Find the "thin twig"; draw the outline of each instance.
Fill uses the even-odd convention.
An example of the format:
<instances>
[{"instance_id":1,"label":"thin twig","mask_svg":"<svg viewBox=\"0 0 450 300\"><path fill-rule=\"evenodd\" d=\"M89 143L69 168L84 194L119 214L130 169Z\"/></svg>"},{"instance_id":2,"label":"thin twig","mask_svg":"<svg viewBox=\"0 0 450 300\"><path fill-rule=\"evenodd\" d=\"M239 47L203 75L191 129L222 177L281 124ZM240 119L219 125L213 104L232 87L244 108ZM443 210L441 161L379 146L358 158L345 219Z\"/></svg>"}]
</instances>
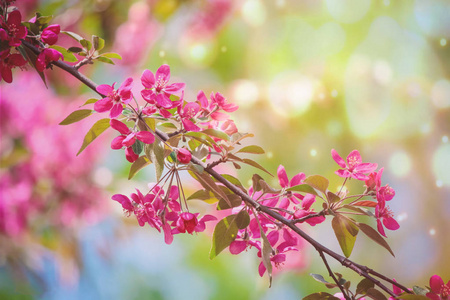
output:
<instances>
[{"instance_id":1,"label":"thin twig","mask_svg":"<svg viewBox=\"0 0 450 300\"><path fill-rule=\"evenodd\" d=\"M318 250L316 249L319 253L319 254L323 261L327 269L329 274L335 282L336 284L339 288L344 296L346 300L350 300L350 298L345 291L343 287L339 282L332 271L326 259L322 250Z\"/></svg>"}]
</instances>

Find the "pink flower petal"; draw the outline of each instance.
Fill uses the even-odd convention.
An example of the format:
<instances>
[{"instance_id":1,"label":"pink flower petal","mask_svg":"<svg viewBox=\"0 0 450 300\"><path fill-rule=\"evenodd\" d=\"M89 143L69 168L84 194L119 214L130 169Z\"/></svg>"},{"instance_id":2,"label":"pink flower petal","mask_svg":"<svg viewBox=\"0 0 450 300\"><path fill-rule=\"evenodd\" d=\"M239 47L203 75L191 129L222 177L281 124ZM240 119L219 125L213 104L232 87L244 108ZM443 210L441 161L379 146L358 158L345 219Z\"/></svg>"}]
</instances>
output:
<instances>
[{"instance_id":1,"label":"pink flower petal","mask_svg":"<svg viewBox=\"0 0 450 300\"><path fill-rule=\"evenodd\" d=\"M137 160L139 156L132 150L132 147L127 147L125 150L126 158L128 161L132 163Z\"/></svg>"},{"instance_id":2,"label":"pink flower petal","mask_svg":"<svg viewBox=\"0 0 450 300\"><path fill-rule=\"evenodd\" d=\"M354 168L355 173L356 172L361 173L368 173L372 172L376 170L378 166L376 163L362 163L358 165Z\"/></svg>"},{"instance_id":3,"label":"pink flower petal","mask_svg":"<svg viewBox=\"0 0 450 300\"><path fill-rule=\"evenodd\" d=\"M155 77L156 81L161 80L164 82L168 82L170 79L170 67L166 64L164 64L160 66L156 72Z\"/></svg>"},{"instance_id":4,"label":"pink flower petal","mask_svg":"<svg viewBox=\"0 0 450 300\"><path fill-rule=\"evenodd\" d=\"M102 85L97 86L96 90L101 94L106 96L110 94L114 89L113 90L112 86L104 84L100 84Z\"/></svg>"},{"instance_id":5,"label":"pink flower petal","mask_svg":"<svg viewBox=\"0 0 450 300\"><path fill-rule=\"evenodd\" d=\"M442 278L441 277L437 275L433 275L430 279L430 284L431 290L435 293L439 294L441 290L442 286L444 286L444 282Z\"/></svg>"},{"instance_id":6,"label":"pink flower petal","mask_svg":"<svg viewBox=\"0 0 450 300\"><path fill-rule=\"evenodd\" d=\"M111 119L110 122L111 127L116 130L120 132L121 134L128 135L130 132L130 130L127 125L122 122L115 119Z\"/></svg>"},{"instance_id":7,"label":"pink flower petal","mask_svg":"<svg viewBox=\"0 0 450 300\"><path fill-rule=\"evenodd\" d=\"M174 83L170 85L169 85L164 88L165 92L176 95L181 95L182 90L185 88L185 83Z\"/></svg>"},{"instance_id":8,"label":"pink flower petal","mask_svg":"<svg viewBox=\"0 0 450 300\"><path fill-rule=\"evenodd\" d=\"M173 236L172 234L170 225L168 223L164 223L166 224L162 225L163 231L164 231L165 241L166 244L171 244L173 241Z\"/></svg>"},{"instance_id":9,"label":"pink flower petal","mask_svg":"<svg viewBox=\"0 0 450 300\"><path fill-rule=\"evenodd\" d=\"M339 166L343 168L346 168L347 166L344 160L340 156L335 149L332 149L331 151L332 157Z\"/></svg>"},{"instance_id":10,"label":"pink flower petal","mask_svg":"<svg viewBox=\"0 0 450 300\"><path fill-rule=\"evenodd\" d=\"M117 103L113 105L110 112L110 116L111 118L115 118L119 116L122 113L123 109L123 104L119 103Z\"/></svg>"},{"instance_id":11,"label":"pink flower petal","mask_svg":"<svg viewBox=\"0 0 450 300\"><path fill-rule=\"evenodd\" d=\"M384 230L382 223L380 220L381 219L377 219L377 228L379 232L382 236L387 237Z\"/></svg>"},{"instance_id":12,"label":"pink flower petal","mask_svg":"<svg viewBox=\"0 0 450 300\"><path fill-rule=\"evenodd\" d=\"M170 109L171 107L172 109L172 101L164 94L159 94L156 96L156 100L158 104L159 105L164 108Z\"/></svg>"},{"instance_id":13,"label":"pink flower petal","mask_svg":"<svg viewBox=\"0 0 450 300\"><path fill-rule=\"evenodd\" d=\"M147 144L151 144L155 141L155 137L154 136L151 132L147 131L141 131L136 134L137 139Z\"/></svg>"},{"instance_id":14,"label":"pink flower petal","mask_svg":"<svg viewBox=\"0 0 450 300\"><path fill-rule=\"evenodd\" d=\"M103 112L108 111L112 108L113 104L113 103L110 98L104 98L94 103L94 110L98 112Z\"/></svg>"},{"instance_id":15,"label":"pink flower petal","mask_svg":"<svg viewBox=\"0 0 450 300\"><path fill-rule=\"evenodd\" d=\"M277 173L280 186L284 188L289 186L289 180L286 173L284 166L280 165L279 166L277 170Z\"/></svg>"},{"instance_id":16,"label":"pink flower petal","mask_svg":"<svg viewBox=\"0 0 450 300\"><path fill-rule=\"evenodd\" d=\"M153 73L149 70L144 70L143 75L142 73L141 80L142 84L145 88L152 89L155 83L155 77Z\"/></svg>"},{"instance_id":17,"label":"pink flower petal","mask_svg":"<svg viewBox=\"0 0 450 300\"><path fill-rule=\"evenodd\" d=\"M129 210L133 210L134 207L133 206L129 198L124 195L120 194L116 194L112 196L112 200L114 200L120 203L124 209Z\"/></svg>"},{"instance_id":18,"label":"pink flower petal","mask_svg":"<svg viewBox=\"0 0 450 300\"><path fill-rule=\"evenodd\" d=\"M242 252L247 248L247 242L245 241L234 241L230 243L229 248L230 253L234 255L240 254Z\"/></svg>"},{"instance_id":19,"label":"pink flower petal","mask_svg":"<svg viewBox=\"0 0 450 300\"><path fill-rule=\"evenodd\" d=\"M208 106L208 100L206 96L203 91L199 91L197 95L197 100L199 101L202 108L207 108Z\"/></svg>"},{"instance_id":20,"label":"pink flower petal","mask_svg":"<svg viewBox=\"0 0 450 300\"><path fill-rule=\"evenodd\" d=\"M308 210L315 201L315 195L311 194L306 194L303 200L302 201L302 207L304 210Z\"/></svg>"},{"instance_id":21,"label":"pink flower petal","mask_svg":"<svg viewBox=\"0 0 450 300\"><path fill-rule=\"evenodd\" d=\"M123 141L125 138L126 137L122 135L120 136L119 136L113 139L111 143L111 148L115 150L121 149L123 146Z\"/></svg>"},{"instance_id":22,"label":"pink flower petal","mask_svg":"<svg viewBox=\"0 0 450 300\"><path fill-rule=\"evenodd\" d=\"M387 217L389 218L383 218L383 225L388 229L392 230L396 230L400 228L400 226L397 221L393 218L391 217Z\"/></svg>"},{"instance_id":23,"label":"pink flower petal","mask_svg":"<svg viewBox=\"0 0 450 300\"><path fill-rule=\"evenodd\" d=\"M353 169L356 166L362 163L362 159L358 150L353 150L347 157L347 161L349 168L349 169Z\"/></svg>"}]
</instances>

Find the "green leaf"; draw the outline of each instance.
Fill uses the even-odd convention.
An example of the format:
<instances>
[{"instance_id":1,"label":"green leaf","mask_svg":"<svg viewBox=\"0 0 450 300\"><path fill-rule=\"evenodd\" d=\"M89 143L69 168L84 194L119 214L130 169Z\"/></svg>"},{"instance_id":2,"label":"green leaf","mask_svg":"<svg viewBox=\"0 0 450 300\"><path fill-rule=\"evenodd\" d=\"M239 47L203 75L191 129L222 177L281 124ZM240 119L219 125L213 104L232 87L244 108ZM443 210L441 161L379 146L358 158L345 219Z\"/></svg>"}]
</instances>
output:
<instances>
[{"instance_id":1,"label":"green leaf","mask_svg":"<svg viewBox=\"0 0 450 300\"><path fill-rule=\"evenodd\" d=\"M356 223L360 230L365 234L371 239L386 249L395 257L395 256L392 250L389 245L383 237L374 229L370 226L364 223Z\"/></svg>"},{"instance_id":2,"label":"green leaf","mask_svg":"<svg viewBox=\"0 0 450 300\"><path fill-rule=\"evenodd\" d=\"M119 53L114 53L110 52L112 53L104 53L100 55L100 57L104 57L112 59L112 58L116 59L120 59L120 60L122 59L121 55L117 54Z\"/></svg>"},{"instance_id":3,"label":"green leaf","mask_svg":"<svg viewBox=\"0 0 450 300\"><path fill-rule=\"evenodd\" d=\"M359 294L364 295L367 291L368 289L373 288L374 288L375 284L370 279L364 278L358 284L356 290L356 294Z\"/></svg>"},{"instance_id":4,"label":"green leaf","mask_svg":"<svg viewBox=\"0 0 450 300\"><path fill-rule=\"evenodd\" d=\"M325 194L326 194L326 191L329 185L329 181L325 177L318 175L313 175L309 176L303 181L307 184L320 191Z\"/></svg>"},{"instance_id":5,"label":"green leaf","mask_svg":"<svg viewBox=\"0 0 450 300\"><path fill-rule=\"evenodd\" d=\"M240 189L246 193L247 193L247 191L239 180L235 177L231 175L227 174L221 174L225 179L234 185L239 187Z\"/></svg>"},{"instance_id":6,"label":"green leaf","mask_svg":"<svg viewBox=\"0 0 450 300\"><path fill-rule=\"evenodd\" d=\"M222 210L229 209L231 208L240 206L242 203L242 198L237 195L233 194L229 194L231 195L227 195L228 199L228 200L230 204L227 203L224 199L220 199L218 204L217 206L217 210Z\"/></svg>"},{"instance_id":7,"label":"green leaf","mask_svg":"<svg viewBox=\"0 0 450 300\"><path fill-rule=\"evenodd\" d=\"M369 288L366 293L366 297L367 296L375 300L387 300L386 296L382 293L374 288Z\"/></svg>"},{"instance_id":8,"label":"green leaf","mask_svg":"<svg viewBox=\"0 0 450 300\"><path fill-rule=\"evenodd\" d=\"M248 227L250 223L250 218L248 213L246 210L242 210L237 214L236 219L236 224L239 230L240 229L244 229Z\"/></svg>"},{"instance_id":9,"label":"green leaf","mask_svg":"<svg viewBox=\"0 0 450 300\"><path fill-rule=\"evenodd\" d=\"M253 137L254 137L254 135L250 133L243 134L239 133L236 133L232 135L232 141L233 145L236 144L237 144L242 140L246 138Z\"/></svg>"},{"instance_id":10,"label":"green leaf","mask_svg":"<svg viewBox=\"0 0 450 300\"><path fill-rule=\"evenodd\" d=\"M262 255L262 261L267 271L269 278L269 287L271 287L272 281L272 268L271 259L270 261L271 256L274 251L271 245L260 224L258 223L260 229L260 233L262 241L261 245L262 247L261 251Z\"/></svg>"},{"instance_id":11,"label":"green leaf","mask_svg":"<svg viewBox=\"0 0 450 300\"><path fill-rule=\"evenodd\" d=\"M110 121L109 117L104 119L98 120L91 128L87 133L84 138L83 144L77 154L77 156L94 140L102 133L107 129L110 127Z\"/></svg>"},{"instance_id":12,"label":"green leaf","mask_svg":"<svg viewBox=\"0 0 450 300\"><path fill-rule=\"evenodd\" d=\"M59 123L59 125L68 125L79 121L91 115L92 111L93 110L87 109L80 109L82 110L77 110L68 115L64 120Z\"/></svg>"},{"instance_id":13,"label":"green leaf","mask_svg":"<svg viewBox=\"0 0 450 300\"><path fill-rule=\"evenodd\" d=\"M92 43L95 50L99 51L103 49L105 44L105 40L95 35L93 35L92 38Z\"/></svg>"},{"instance_id":14,"label":"green leaf","mask_svg":"<svg viewBox=\"0 0 450 300\"><path fill-rule=\"evenodd\" d=\"M154 118L144 118L145 123L147 124L152 131L155 131L156 126L156 122ZM148 129L144 129L147 131L148 131Z\"/></svg>"},{"instance_id":15,"label":"green leaf","mask_svg":"<svg viewBox=\"0 0 450 300\"><path fill-rule=\"evenodd\" d=\"M212 147L212 145L217 145L213 139L209 136L208 135L201 132L189 132L184 134L184 136L190 137L193 138L209 147Z\"/></svg>"},{"instance_id":16,"label":"green leaf","mask_svg":"<svg viewBox=\"0 0 450 300\"><path fill-rule=\"evenodd\" d=\"M51 48L58 51L59 52L63 55L63 60L67 62L77 62L78 60L74 54L70 52L66 49L60 46L54 45L50 46L50 48Z\"/></svg>"},{"instance_id":17,"label":"green leaf","mask_svg":"<svg viewBox=\"0 0 450 300\"><path fill-rule=\"evenodd\" d=\"M99 56L95 58L96 60L106 63L114 65L115 63L110 59L106 57Z\"/></svg>"},{"instance_id":18,"label":"green leaf","mask_svg":"<svg viewBox=\"0 0 450 300\"><path fill-rule=\"evenodd\" d=\"M252 179L252 185L254 192L262 190L262 187L260 183L261 179L263 182L264 180L261 176L257 174L253 174Z\"/></svg>"},{"instance_id":19,"label":"green leaf","mask_svg":"<svg viewBox=\"0 0 450 300\"><path fill-rule=\"evenodd\" d=\"M427 300L431 299L423 295L404 294L404 295L397 296L398 299L413 300Z\"/></svg>"},{"instance_id":20,"label":"green leaf","mask_svg":"<svg viewBox=\"0 0 450 300\"><path fill-rule=\"evenodd\" d=\"M201 132L209 136L215 137L220 139L228 141L229 140L229 136L225 133L219 130L214 129L210 128L202 131Z\"/></svg>"},{"instance_id":21,"label":"green leaf","mask_svg":"<svg viewBox=\"0 0 450 300\"><path fill-rule=\"evenodd\" d=\"M418 286L413 286L413 290L415 294L420 295L426 296L425 295L430 291L426 289Z\"/></svg>"},{"instance_id":22,"label":"green leaf","mask_svg":"<svg viewBox=\"0 0 450 300\"><path fill-rule=\"evenodd\" d=\"M39 25L45 25L47 24L52 20L53 16L40 16L36 18L36 22L35 23Z\"/></svg>"},{"instance_id":23,"label":"green leaf","mask_svg":"<svg viewBox=\"0 0 450 300\"><path fill-rule=\"evenodd\" d=\"M254 145L250 145L252 146L248 146L244 147L237 151L237 153L245 153L260 154L264 154L265 152L260 146Z\"/></svg>"},{"instance_id":24,"label":"green leaf","mask_svg":"<svg viewBox=\"0 0 450 300\"><path fill-rule=\"evenodd\" d=\"M237 235L239 229L236 223L237 214L233 214L226 217L219 221L216 226L214 230L212 241L212 246L210 252L210 259L212 259L218 255L234 241Z\"/></svg>"},{"instance_id":25,"label":"green leaf","mask_svg":"<svg viewBox=\"0 0 450 300\"><path fill-rule=\"evenodd\" d=\"M310 273L309 275L313 277L316 281L323 283L326 287L330 289L333 288L337 287L337 285L333 283L331 283L325 280L323 276L319 274Z\"/></svg>"},{"instance_id":26,"label":"green leaf","mask_svg":"<svg viewBox=\"0 0 450 300\"><path fill-rule=\"evenodd\" d=\"M187 200L192 200L196 199L201 200L209 204L212 204L217 202L218 201L219 201L212 192L205 190L199 190L197 191L187 198Z\"/></svg>"},{"instance_id":27,"label":"green leaf","mask_svg":"<svg viewBox=\"0 0 450 300\"><path fill-rule=\"evenodd\" d=\"M82 106L84 106L90 104L96 103L99 99L91 98L87 100Z\"/></svg>"},{"instance_id":28,"label":"green leaf","mask_svg":"<svg viewBox=\"0 0 450 300\"><path fill-rule=\"evenodd\" d=\"M22 45L18 47L17 48L22 55L33 67L39 75L40 77L43 81L46 88L48 88L45 77L43 72L37 70L36 67L37 55L30 49Z\"/></svg>"},{"instance_id":29,"label":"green leaf","mask_svg":"<svg viewBox=\"0 0 450 300\"><path fill-rule=\"evenodd\" d=\"M231 204L227 196L223 190L218 186L216 185L215 181L211 178L209 174L205 173L199 173L195 171L191 168L190 172L189 172L193 178L197 180L205 189L214 193L218 199L222 199L227 202L228 205L231 206Z\"/></svg>"},{"instance_id":30,"label":"green leaf","mask_svg":"<svg viewBox=\"0 0 450 300\"><path fill-rule=\"evenodd\" d=\"M332 220L332 226L341 248L345 256L349 257L351 253L355 243L357 235L359 231L358 227L354 223L354 222L349 219L345 217L340 215L336 215Z\"/></svg>"},{"instance_id":31,"label":"green leaf","mask_svg":"<svg viewBox=\"0 0 450 300\"><path fill-rule=\"evenodd\" d=\"M242 162L252 166L261 170L265 172L273 177L273 175L263 167L254 161L249 159L243 159Z\"/></svg>"},{"instance_id":32,"label":"green leaf","mask_svg":"<svg viewBox=\"0 0 450 300\"><path fill-rule=\"evenodd\" d=\"M61 31L61 33L65 34L79 42L84 39L84 38L77 34L73 32L67 31Z\"/></svg>"},{"instance_id":33,"label":"green leaf","mask_svg":"<svg viewBox=\"0 0 450 300\"><path fill-rule=\"evenodd\" d=\"M92 43L89 41L83 38L79 41L82 46L89 51L90 51L92 47Z\"/></svg>"},{"instance_id":34,"label":"green leaf","mask_svg":"<svg viewBox=\"0 0 450 300\"><path fill-rule=\"evenodd\" d=\"M329 203L333 203L337 202L341 200L340 197L330 191L328 191L326 195L327 195L327 200L328 198Z\"/></svg>"},{"instance_id":35,"label":"green leaf","mask_svg":"<svg viewBox=\"0 0 450 300\"><path fill-rule=\"evenodd\" d=\"M164 170L164 148L161 143L162 142L156 141L152 144L146 144L145 146L146 154L154 164L155 166L155 172L157 180L158 182Z\"/></svg>"},{"instance_id":36,"label":"green leaf","mask_svg":"<svg viewBox=\"0 0 450 300\"><path fill-rule=\"evenodd\" d=\"M364 214L371 217L375 217L375 216L370 210L360 207L355 207L351 205L344 205L341 207L348 209Z\"/></svg>"},{"instance_id":37,"label":"green leaf","mask_svg":"<svg viewBox=\"0 0 450 300\"><path fill-rule=\"evenodd\" d=\"M132 146L132 150L133 150L135 154L140 155L142 152L144 148L144 143L142 141L138 140L136 140L134 144Z\"/></svg>"},{"instance_id":38,"label":"green leaf","mask_svg":"<svg viewBox=\"0 0 450 300\"><path fill-rule=\"evenodd\" d=\"M67 50L70 52L74 53L78 53L83 51L83 49L79 47L69 47Z\"/></svg>"},{"instance_id":39,"label":"green leaf","mask_svg":"<svg viewBox=\"0 0 450 300\"><path fill-rule=\"evenodd\" d=\"M303 298L303 300L340 300L340 298L338 298L328 293L322 292L317 293L311 294Z\"/></svg>"},{"instance_id":40,"label":"green leaf","mask_svg":"<svg viewBox=\"0 0 450 300\"><path fill-rule=\"evenodd\" d=\"M132 179L137 173L139 171L146 166L152 163L151 162L145 155L140 157L131 165L128 177L128 180Z\"/></svg>"},{"instance_id":41,"label":"green leaf","mask_svg":"<svg viewBox=\"0 0 450 300\"><path fill-rule=\"evenodd\" d=\"M319 196L315 189L310 186L311 185L305 184L300 184L286 189L287 191L296 192L302 192L317 195L315 196Z\"/></svg>"}]
</instances>

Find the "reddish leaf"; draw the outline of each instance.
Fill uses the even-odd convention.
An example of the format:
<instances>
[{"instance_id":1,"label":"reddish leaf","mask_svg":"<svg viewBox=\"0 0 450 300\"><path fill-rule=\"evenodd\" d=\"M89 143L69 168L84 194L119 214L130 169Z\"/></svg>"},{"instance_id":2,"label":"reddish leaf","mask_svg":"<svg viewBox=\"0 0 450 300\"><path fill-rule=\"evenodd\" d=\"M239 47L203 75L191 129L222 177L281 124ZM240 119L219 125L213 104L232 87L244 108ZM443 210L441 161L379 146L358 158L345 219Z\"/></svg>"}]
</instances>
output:
<instances>
[{"instance_id":1,"label":"reddish leaf","mask_svg":"<svg viewBox=\"0 0 450 300\"><path fill-rule=\"evenodd\" d=\"M356 224L361 230L361 231L374 241L385 248L386 249L395 257L395 256L392 250L384 238L374 229L370 226L364 223L356 223Z\"/></svg>"},{"instance_id":2,"label":"reddish leaf","mask_svg":"<svg viewBox=\"0 0 450 300\"><path fill-rule=\"evenodd\" d=\"M363 201L358 201L351 204L354 206L359 206L372 207L376 207L377 203L378 202L366 200L361 200Z\"/></svg>"}]
</instances>

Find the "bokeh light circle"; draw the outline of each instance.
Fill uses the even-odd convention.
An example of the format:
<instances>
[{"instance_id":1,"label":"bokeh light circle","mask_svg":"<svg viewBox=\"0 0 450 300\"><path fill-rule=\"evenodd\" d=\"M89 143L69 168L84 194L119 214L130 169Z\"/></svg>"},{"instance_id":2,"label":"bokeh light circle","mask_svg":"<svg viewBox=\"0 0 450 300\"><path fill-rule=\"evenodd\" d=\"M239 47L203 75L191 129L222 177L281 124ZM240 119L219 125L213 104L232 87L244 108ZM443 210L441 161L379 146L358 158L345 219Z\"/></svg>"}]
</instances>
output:
<instances>
[{"instance_id":1,"label":"bokeh light circle","mask_svg":"<svg viewBox=\"0 0 450 300\"><path fill-rule=\"evenodd\" d=\"M345 23L352 23L356 22L360 20L365 16L368 11L370 7L371 1L369 0L326 0L327 9L334 19L340 22Z\"/></svg>"},{"instance_id":2,"label":"bokeh light circle","mask_svg":"<svg viewBox=\"0 0 450 300\"><path fill-rule=\"evenodd\" d=\"M435 152L433 156L432 164L433 172L437 181L446 186L450 186L450 144L447 143L440 146Z\"/></svg>"}]
</instances>

